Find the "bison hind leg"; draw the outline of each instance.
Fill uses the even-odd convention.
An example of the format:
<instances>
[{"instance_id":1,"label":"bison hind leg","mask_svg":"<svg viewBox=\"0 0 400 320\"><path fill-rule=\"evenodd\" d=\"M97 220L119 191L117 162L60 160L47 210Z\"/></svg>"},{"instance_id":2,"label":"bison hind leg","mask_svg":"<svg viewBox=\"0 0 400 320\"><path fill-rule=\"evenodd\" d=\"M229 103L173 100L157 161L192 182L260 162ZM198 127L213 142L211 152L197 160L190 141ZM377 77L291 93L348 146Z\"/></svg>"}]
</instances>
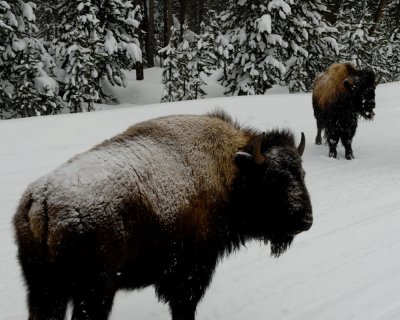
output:
<instances>
[{"instance_id":1,"label":"bison hind leg","mask_svg":"<svg viewBox=\"0 0 400 320\"><path fill-rule=\"evenodd\" d=\"M62 320L64 319L69 298L68 289L62 277L55 273L53 269L47 268L43 265L38 266L34 263L30 262L29 265L24 267L24 275L26 280L27 290L27 299L29 311L29 320L45 320L49 319L56 320Z\"/></svg>"},{"instance_id":2,"label":"bison hind leg","mask_svg":"<svg viewBox=\"0 0 400 320\"><path fill-rule=\"evenodd\" d=\"M103 270L98 270L90 268L87 273L85 272L78 277L75 281L72 294L73 311L72 320L90 320L94 319L99 320L107 320L111 311L116 290L116 273Z\"/></svg>"},{"instance_id":3,"label":"bison hind leg","mask_svg":"<svg viewBox=\"0 0 400 320\"><path fill-rule=\"evenodd\" d=\"M323 120L320 109L322 108L320 107L313 98L313 102L314 116L316 120L317 128L317 134L315 139L315 143L318 145L321 145L322 143L322 131L324 128Z\"/></svg>"},{"instance_id":4,"label":"bison hind leg","mask_svg":"<svg viewBox=\"0 0 400 320\"><path fill-rule=\"evenodd\" d=\"M56 289L52 286L32 286L27 290L29 290L28 294L29 320L45 320L49 319L56 320L63 320L65 316L68 299L67 295L63 292L58 289Z\"/></svg>"},{"instance_id":5,"label":"bison hind leg","mask_svg":"<svg viewBox=\"0 0 400 320\"><path fill-rule=\"evenodd\" d=\"M323 125L321 120L317 119L317 135L315 139L315 144L320 145L322 144L322 135Z\"/></svg>"},{"instance_id":6,"label":"bison hind leg","mask_svg":"<svg viewBox=\"0 0 400 320\"><path fill-rule=\"evenodd\" d=\"M320 145L322 144L321 131L318 131L317 135L315 139L315 143L316 145Z\"/></svg>"}]
</instances>

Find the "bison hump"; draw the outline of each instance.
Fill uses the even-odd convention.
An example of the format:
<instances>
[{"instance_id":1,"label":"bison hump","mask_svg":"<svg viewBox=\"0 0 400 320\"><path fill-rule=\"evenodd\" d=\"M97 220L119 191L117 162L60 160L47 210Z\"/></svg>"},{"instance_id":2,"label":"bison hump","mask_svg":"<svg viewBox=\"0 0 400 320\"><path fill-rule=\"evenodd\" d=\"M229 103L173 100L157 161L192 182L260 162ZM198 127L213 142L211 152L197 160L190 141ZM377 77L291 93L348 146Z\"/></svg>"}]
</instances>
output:
<instances>
[{"instance_id":1,"label":"bison hump","mask_svg":"<svg viewBox=\"0 0 400 320\"><path fill-rule=\"evenodd\" d=\"M353 76L355 75L356 71L355 67L349 63L337 63L332 65L323 73L317 76L315 80L313 94L313 98L316 103L320 108L324 108L328 107L334 103L344 95L345 95L347 91L344 85L344 80L347 78L351 85L353 82Z\"/></svg>"}]
</instances>

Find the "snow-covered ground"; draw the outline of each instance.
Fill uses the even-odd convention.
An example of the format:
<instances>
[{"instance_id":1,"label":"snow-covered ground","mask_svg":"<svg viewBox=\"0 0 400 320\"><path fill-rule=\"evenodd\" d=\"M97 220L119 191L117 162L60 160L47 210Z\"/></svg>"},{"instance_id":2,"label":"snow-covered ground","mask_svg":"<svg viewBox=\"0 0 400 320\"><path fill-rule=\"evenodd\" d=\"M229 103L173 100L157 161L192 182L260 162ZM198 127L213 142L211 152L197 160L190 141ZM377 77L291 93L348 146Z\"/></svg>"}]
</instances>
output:
<instances>
[{"instance_id":1,"label":"snow-covered ground","mask_svg":"<svg viewBox=\"0 0 400 320\"><path fill-rule=\"evenodd\" d=\"M137 93L141 98L140 103L158 102L162 86L149 80L147 85L142 83L140 92L133 90L134 86L119 95L125 108L91 113L0 121L0 319L26 319L25 293L16 256L11 220L19 198L28 183L51 170L72 156L123 130L133 123L162 115L187 113L200 114L219 106L244 123L263 129L278 127L289 127L300 137L301 130L306 134L307 144L303 160L307 174L306 181L313 202L314 224L311 230L298 236L289 251L277 259L269 257L269 248L256 243L251 243L221 263L210 287L198 309L198 319L209 320L225 319L280 320L340 319L385 320L400 319L400 104L400 83L380 85L377 91L376 121L370 122L361 121L353 145L356 160L346 161L342 146L338 150L338 161L327 157L327 147L314 145L316 130L309 94L277 94L265 96L224 98L168 104L128 107L127 102L134 101ZM156 300L153 289L149 288L141 291L117 294L111 319L169 319L167 307ZM215 97L223 91L216 86L211 86ZM154 69L154 80L159 77Z\"/></svg>"}]
</instances>

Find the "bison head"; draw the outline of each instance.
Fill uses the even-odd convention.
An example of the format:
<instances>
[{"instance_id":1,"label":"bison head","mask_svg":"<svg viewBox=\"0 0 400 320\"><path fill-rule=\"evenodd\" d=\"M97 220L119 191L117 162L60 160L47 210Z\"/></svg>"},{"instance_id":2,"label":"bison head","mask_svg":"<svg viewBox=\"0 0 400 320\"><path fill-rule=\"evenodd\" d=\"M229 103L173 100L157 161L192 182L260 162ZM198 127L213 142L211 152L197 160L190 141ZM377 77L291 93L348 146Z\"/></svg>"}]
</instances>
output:
<instances>
[{"instance_id":1,"label":"bison head","mask_svg":"<svg viewBox=\"0 0 400 320\"><path fill-rule=\"evenodd\" d=\"M288 248L296 234L308 230L312 224L312 209L309 194L306 188L304 180L305 173L302 167L301 157L305 146L305 139L303 133L300 145L296 148L293 135L289 132L273 131L256 139L251 153L242 153L237 155L237 160L242 172L242 185L241 192L245 195L244 199L245 205L242 211L245 220L242 224L247 227L247 232L252 237L260 239L270 243L272 255L278 256Z\"/></svg>"},{"instance_id":2,"label":"bison head","mask_svg":"<svg viewBox=\"0 0 400 320\"><path fill-rule=\"evenodd\" d=\"M376 85L374 72L370 70L359 70L357 75L353 77L351 82L348 78L344 80L344 85L348 91L353 100L353 105L357 113L367 120L373 120L375 113L374 114L375 102L375 91Z\"/></svg>"}]
</instances>

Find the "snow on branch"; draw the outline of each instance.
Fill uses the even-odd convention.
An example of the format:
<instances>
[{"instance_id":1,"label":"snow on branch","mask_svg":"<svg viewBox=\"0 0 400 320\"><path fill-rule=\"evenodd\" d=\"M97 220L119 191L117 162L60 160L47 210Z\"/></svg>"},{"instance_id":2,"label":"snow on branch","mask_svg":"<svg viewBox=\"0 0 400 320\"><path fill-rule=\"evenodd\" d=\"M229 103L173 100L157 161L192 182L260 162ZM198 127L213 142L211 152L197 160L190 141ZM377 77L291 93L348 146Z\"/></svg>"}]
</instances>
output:
<instances>
[{"instance_id":1,"label":"snow on branch","mask_svg":"<svg viewBox=\"0 0 400 320\"><path fill-rule=\"evenodd\" d=\"M271 23L271 16L268 14L264 14L260 19L258 23L258 31L261 33L266 32L269 34L271 34L272 30Z\"/></svg>"}]
</instances>

